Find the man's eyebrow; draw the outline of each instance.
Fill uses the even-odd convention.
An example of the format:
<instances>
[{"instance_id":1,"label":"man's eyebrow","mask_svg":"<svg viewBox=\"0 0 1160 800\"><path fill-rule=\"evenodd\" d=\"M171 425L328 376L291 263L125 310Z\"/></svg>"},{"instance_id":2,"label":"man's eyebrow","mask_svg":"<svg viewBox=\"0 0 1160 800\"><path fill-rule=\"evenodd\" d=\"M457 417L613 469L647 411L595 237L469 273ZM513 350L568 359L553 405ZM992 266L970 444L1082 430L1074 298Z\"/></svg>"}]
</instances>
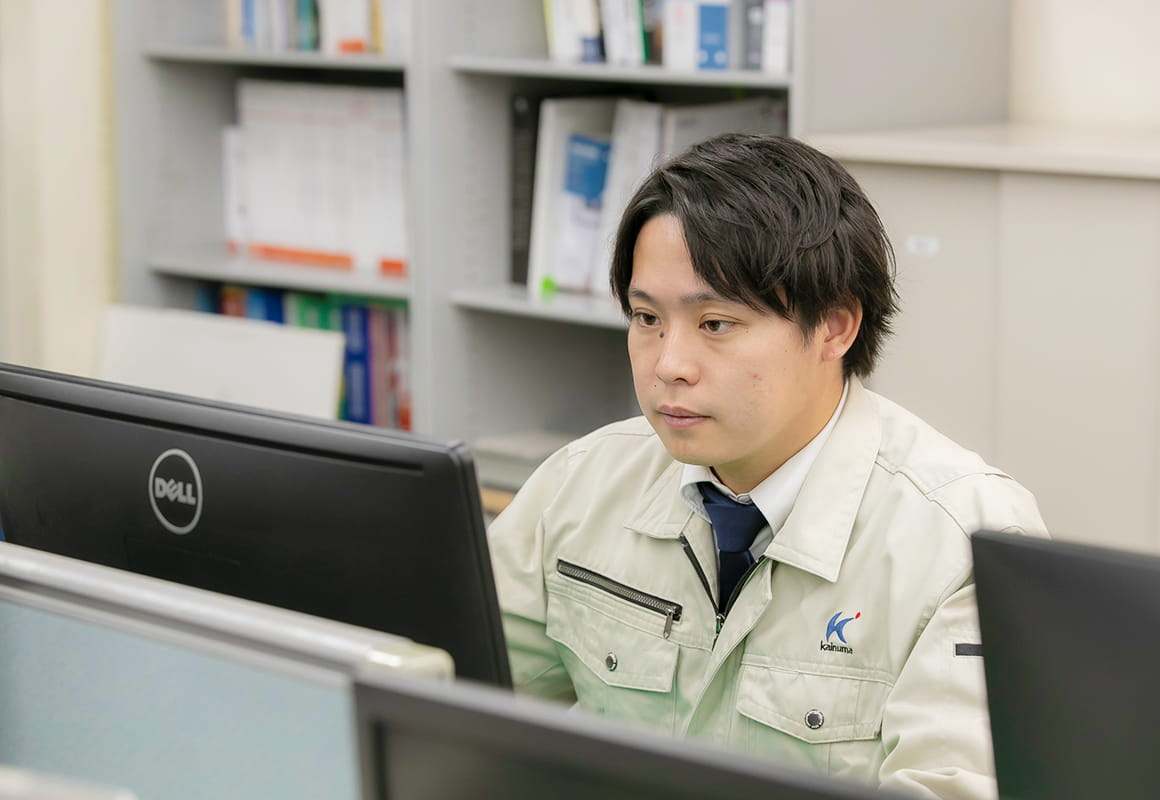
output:
<instances>
[{"instance_id":1,"label":"man's eyebrow","mask_svg":"<svg viewBox=\"0 0 1160 800\"><path fill-rule=\"evenodd\" d=\"M679 298L680 305L694 305L712 302L733 302L712 291L705 291L685 295ZM628 293L629 298L643 301L647 303L656 303L655 299L645 291L639 288L630 286Z\"/></svg>"}]
</instances>

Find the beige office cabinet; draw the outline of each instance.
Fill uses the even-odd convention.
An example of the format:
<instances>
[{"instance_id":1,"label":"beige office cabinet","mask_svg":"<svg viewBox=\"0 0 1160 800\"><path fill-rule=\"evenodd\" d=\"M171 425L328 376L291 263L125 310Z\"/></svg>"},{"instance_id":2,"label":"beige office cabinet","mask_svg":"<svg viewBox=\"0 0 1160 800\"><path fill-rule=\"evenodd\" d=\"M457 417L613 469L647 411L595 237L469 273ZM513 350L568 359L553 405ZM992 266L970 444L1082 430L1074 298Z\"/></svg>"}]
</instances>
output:
<instances>
[{"instance_id":1,"label":"beige office cabinet","mask_svg":"<svg viewBox=\"0 0 1160 800\"><path fill-rule=\"evenodd\" d=\"M997 422L1000 463L1028 481L1061 536L1153 550L1160 549L1157 499L1160 495L1160 180L1013 173L1004 175L1001 195L1003 226L1000 275Z\"/></svg>"},{"instance_id":2,"label":"beige office cabinet","mask_svg":"<svg viewBox=\"0 0 1160 800\"><path fill-rule=\"evenodd\" d=\"M815 144L846 161L877 203L897 249L903 316L872 385L903 403L1020 480L1036 494L1049 527L1057 537L1160 552L1160 136L1048 126L994 125L969 128L893 131L815 137Z\"/></svg>"},{"instance_id":3,"label":"beige office cabinet","mask_svg":"<svg viewBox=\"0 0 1160 800\"><path fill-rule=\"evenodd\" d=\"M993 410L997 316L998 219L995 213L1000 178L991 172L855 163L851 170L878 209L890 234L896 257L900 312L894 324L894 335L886 341L882 361L868 384L916 412L956 441L984 453L994 452L996 442Z\"/></svg>"}]
</instances>

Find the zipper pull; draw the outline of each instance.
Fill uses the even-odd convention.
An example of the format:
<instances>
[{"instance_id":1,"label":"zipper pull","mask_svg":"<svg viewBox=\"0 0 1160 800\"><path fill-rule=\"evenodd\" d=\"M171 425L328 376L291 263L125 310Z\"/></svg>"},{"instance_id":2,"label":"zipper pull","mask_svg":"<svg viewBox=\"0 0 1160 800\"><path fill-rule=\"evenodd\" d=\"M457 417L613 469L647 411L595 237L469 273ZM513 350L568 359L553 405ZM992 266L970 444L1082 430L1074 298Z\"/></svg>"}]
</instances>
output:
<instances>
[{"instance_id":1,"label":"zipper pull","mask_svg":"<svg viewBox=\"0 0 1160 800\"><path fill-rule=\"evenodd\" d=\"M725 621L725 615L721 613L716 613L716 629L715 634L719 635L722 629L723 625Z\"/></svg>"},{"instance_id":2,"label":"zipper pull","mask_svg":"<svg viewBox=\"0 0 1160 800\"><path fill-rule=\"evenodd\" d=\"M674 619L675 609L669 608L665 616L665 623L663 631L663 637L666 639L670 638L671 631Z\"/></svg>"}]
</instances>

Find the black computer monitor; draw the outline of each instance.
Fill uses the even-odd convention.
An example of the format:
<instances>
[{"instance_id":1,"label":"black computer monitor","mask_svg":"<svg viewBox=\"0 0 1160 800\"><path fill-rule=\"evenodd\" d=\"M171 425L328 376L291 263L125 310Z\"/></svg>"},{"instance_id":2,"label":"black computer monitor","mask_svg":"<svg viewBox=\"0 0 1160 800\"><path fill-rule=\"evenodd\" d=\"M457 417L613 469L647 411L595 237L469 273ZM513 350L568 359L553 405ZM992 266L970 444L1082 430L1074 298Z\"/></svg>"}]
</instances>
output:
<instances>
[{"instance_id":1,"label":"black computer monitor","mask_svg":"<svg viewBox=\"0 0 1160 800\"><path fill-rule=\"evenodd\" d=\"M403 636L449 651L461 677L507 687L510 677L473 462L465 446L378 428L270 412L0 364L0 528L10 542Z\"/></svg>"},{"instance_id":2,"label":"black computer monitor","mask_svg":"<svg viewBox=\"0 0 1160 800\"><path fill-rule=\"evenodd\" d=\"M1160 727L1156 720L1160 700L1160 558L1087 545L983 531L973 537L976 585L999 796L1024 800L1107 797L1122 800L1156 797L1160 790L1155 761L1160 749Z\"/></svg>"},{"instance_id":3,"label":"black computer monitor","mask_svg":"<svg viewBox=\"0 0 1160 800\"><path fill-rule=\"evenodd\" d=\"M533 800L694 800L901 800L896 794L818 773L795 769L686 740L678 740L530 698L515 698L487 686L417 681L413 678L381 676L355 684L355 701L364 800Z\"/></svg>"}]
</instances>

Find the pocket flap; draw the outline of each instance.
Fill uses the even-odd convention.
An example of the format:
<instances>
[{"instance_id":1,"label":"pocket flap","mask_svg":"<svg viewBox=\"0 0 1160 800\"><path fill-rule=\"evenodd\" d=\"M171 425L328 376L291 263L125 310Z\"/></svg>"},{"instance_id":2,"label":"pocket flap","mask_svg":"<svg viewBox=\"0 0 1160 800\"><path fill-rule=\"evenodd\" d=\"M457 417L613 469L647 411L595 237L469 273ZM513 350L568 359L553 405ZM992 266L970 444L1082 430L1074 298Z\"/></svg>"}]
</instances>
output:
<instances>
[{"instance_id":1,"label":"pocket flap","mask_svg":"<svg viewBox=\"0 0 1160 800\"><path fill-rule=\"evenodd\" d=\"M672 688L679 648L677 644L664 638L660 635L639 629L574 597L549 591L545 633L548 637L570 650L584 665L609 686L656 692L669 692ZM625 608L627 617L640 613L636 610Z\"/></svg>"},{"instance_id":2,"label":"pocket flap","mask_svg":"<svg viewBox=\"0 0 1160 800\"><path fill-rule=\"evenodd\" d=\"M885 702L890 689L889 685L879 681L840 676L824 675L752 665L743 665L740 673L737 711L750 719L812 744L842 741L873 739L879 734Z\"/></svg>"}]
</instances>

